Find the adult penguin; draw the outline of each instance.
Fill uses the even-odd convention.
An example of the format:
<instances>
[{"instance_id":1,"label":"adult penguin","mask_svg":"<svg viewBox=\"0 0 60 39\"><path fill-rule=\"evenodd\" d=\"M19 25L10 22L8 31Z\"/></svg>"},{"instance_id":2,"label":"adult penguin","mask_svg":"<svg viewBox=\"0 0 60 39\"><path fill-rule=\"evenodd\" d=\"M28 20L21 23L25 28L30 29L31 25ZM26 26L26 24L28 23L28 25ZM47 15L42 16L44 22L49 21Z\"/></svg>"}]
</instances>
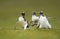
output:
<instances>
[{"instance_id":1,"label":"adult penguin","mask_svg":"<svg viewBox=\"0 0 60 39\"><path fill-rule=\"evenodd\" d=\"M51 28L50 22L49 24L47 17L46 19L46 15L45 17L43 11L41 11L40 14L39 22L40 24L39 28Z\"/></svg>"}]
</instances>

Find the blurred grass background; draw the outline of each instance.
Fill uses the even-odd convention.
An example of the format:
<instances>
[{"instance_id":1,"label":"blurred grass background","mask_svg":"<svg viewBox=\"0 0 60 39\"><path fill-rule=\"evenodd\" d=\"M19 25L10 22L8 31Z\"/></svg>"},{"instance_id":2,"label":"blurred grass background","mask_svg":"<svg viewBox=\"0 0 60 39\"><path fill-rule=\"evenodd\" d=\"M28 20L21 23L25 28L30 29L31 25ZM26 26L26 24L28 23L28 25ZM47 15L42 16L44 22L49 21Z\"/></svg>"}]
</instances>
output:
<instances>
[{"instance_id":1,"label":"blurred grass background","mask_svg":"<svg viewBox=\"0 0 60 39\"><path fill-rule=\"evenodd\" d=\"M0 30L0 39L60 39L59 35L60 36L60 0L0 0L0 27L2 27L4 29ZM20 25L17 26L17 29L20 29L20 30L10 30L8 28L11 28L14 27L17 21L18 21L18 18L20 16L20 12L24 11L26 13L26 18L29 22L31 18L31 15L32 15L32 11L36 11L38 16L39 16L39 12L42 10L44 11L44 13L46 16L54 17L52 19L49 19L50 22L52 26L52 29L51 30L47 30L47 29L37 29L36 31L35 28L33 28L31 27L31 29L29 30L24 31L21 27ZM7 29L6 29L7 28Z\"/></svg>"}]
</instances>

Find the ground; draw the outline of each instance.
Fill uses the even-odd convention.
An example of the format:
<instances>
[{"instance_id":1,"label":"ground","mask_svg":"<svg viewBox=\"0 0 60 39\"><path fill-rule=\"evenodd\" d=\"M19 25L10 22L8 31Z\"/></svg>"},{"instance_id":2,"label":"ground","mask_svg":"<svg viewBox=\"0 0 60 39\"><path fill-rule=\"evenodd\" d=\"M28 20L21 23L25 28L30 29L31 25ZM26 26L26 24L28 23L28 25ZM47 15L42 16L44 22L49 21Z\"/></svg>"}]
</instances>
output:
<instances>
[{"instance_id":1,"label":"ground","mask_svg":"<svg viewBox=\"0 0 60 39\"><path fill-rule=\"evenodd\" d=\"M60 0L28 0L30 1L26 0L0 0L0 39L60 39ZM31 16L33 11L36 11L37 12L37 16L39 16L39 12L42 10L43 10L45 15L48 17L54 17L49 19L48 19L51 25L52 25L52 29L36 29L35 27L31 27L31 25L29 30L23 30L23 29L20 24L16 25L17 20L18 22L18 17L20 16L20 12L24 11L26 14L26 16L25 16L28 21L30 22ZM17 26L17 27L15 30L14 27Z\"/></svg>"}]
</instances>

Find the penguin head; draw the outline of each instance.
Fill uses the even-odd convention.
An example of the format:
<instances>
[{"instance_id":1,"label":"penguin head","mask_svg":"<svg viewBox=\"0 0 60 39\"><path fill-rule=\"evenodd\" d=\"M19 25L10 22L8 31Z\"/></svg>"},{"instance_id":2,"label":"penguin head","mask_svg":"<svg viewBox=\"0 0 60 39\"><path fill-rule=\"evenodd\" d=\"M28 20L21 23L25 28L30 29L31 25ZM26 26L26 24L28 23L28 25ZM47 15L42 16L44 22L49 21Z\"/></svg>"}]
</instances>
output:
<instances>
[{"instance_id":1,"label":"penguin head","mask_svg":"<svg viewBox=\"0 0 60 39\"><path fill-rule=\"evenodd\" d=\"M36 12L33 12L33 15L36 15Z\"/></svg>"},{"instance_id":2,"label":"penguin head","mask_svg":"<svg viewBox=\"0 0 60 39\"><path fill-rule=\"evenodd\" d=\"M40 15L43 15L44 17L43 11L40 11Z\"/></svg>"},{"instance_id":3,"label":"penguin head","mask_svg":"<svg viewBox=\"0 0 60 39\"><path fill-rule=\"evenodd\" d=\"M21 15L24 16L25 16L25 12L22 12Z\"/></svg>"}]
</instances>

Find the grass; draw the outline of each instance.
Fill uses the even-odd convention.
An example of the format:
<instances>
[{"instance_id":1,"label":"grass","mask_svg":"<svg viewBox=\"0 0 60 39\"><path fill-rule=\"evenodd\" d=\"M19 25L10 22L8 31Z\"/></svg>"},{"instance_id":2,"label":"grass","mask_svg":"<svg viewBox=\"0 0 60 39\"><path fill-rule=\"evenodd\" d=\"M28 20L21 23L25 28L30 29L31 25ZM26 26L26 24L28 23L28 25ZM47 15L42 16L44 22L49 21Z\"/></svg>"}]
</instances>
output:
<instances>
[{"instance_id":1,"label":"grass","mask_svg":"<svg viewBox=\"0 0 60 39\"><path fill-rule=\"evenodd\" d=\"M29 30L0 30L1 37L0 38L1 39L59 39L59 32L58 34L59 30L57 31L58 30L53 30L41 29L37 29L39 30L35 29L33 30L31 29Z\"/></svg>"},{"instance_id":2,"label":"grass","mask_svg":"<svg viewBox=\"0 0 60 39\"><path fill-rule=\"evenodd\" d=\"M26 0L0 0L0 39L60 39L60 0L28 0L30 1ZM26 14L26 18L29 22L30 21L32 13L32 11L36 11L37 12L37 16L39 16L39 12L42 10L43 10L45 15L47 16L54 17L51 19L49 19L50 24L51 22L52 28L53 29L35 29L35 27L29 27L32 29L27 30L23 30L23 28L21 28L21 25L17 25L17 29L15 30L13 29L15 25L18 20L19 15L20 17L20 12L24 11Z\"/></svg>"}]
</instances>

